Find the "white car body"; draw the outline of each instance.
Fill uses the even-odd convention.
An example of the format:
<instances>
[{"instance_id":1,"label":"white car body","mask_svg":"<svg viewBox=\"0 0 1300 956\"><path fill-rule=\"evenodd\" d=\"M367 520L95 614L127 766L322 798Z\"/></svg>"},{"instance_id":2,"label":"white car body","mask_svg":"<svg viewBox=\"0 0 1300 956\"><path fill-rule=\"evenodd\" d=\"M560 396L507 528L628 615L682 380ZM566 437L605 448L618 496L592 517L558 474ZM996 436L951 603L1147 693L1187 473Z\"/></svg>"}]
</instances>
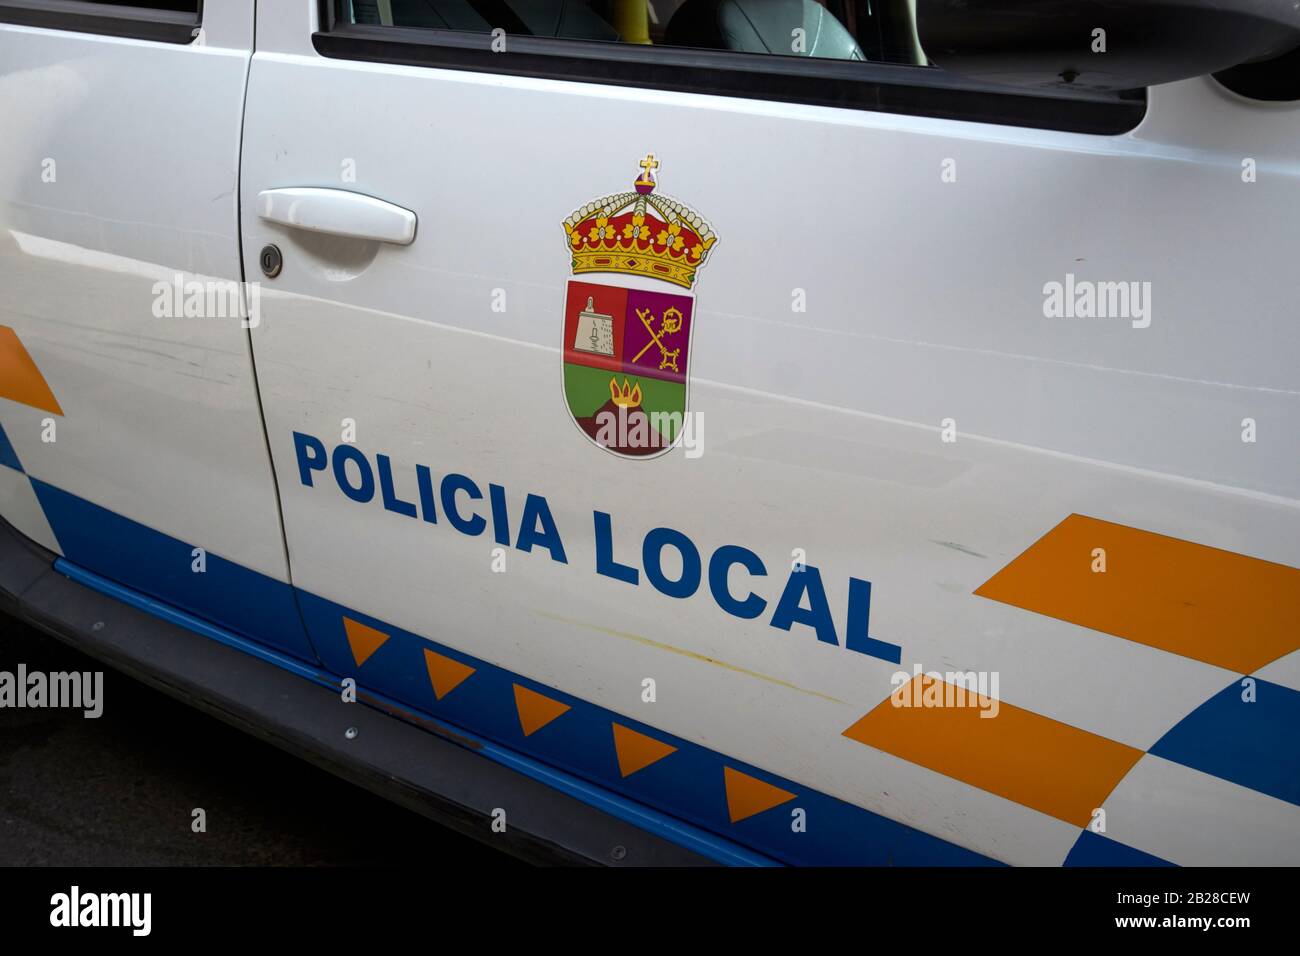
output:
<instances>
[{"instance_id":1,"label":"white car body","mask_svg":"<svg viewBox=\"0 0 1300 956\"><path fill-rule=\"evenodd\" d=\"M1107 134L322 55L313 44L322 9L315 0L206 0L200 36L183 45L0 22L0 315L58 401L58 413L0 385L0 423L22 469L0 467L0 517L67 562L522 753L759 859L789 862L1067 862L1300 864L1296 738L1269 730L1300 701L1300 359L1295 253L1300 201L1300 105L1250 102L1205 77L1152 88L1135 129ZM700 214L719 237L697 275L687 397L701 444L640 461L608 453L576 431L563 397L560 338L571 263L562 221L590 201L629 189L647 152L659 161L657 188ZM918 671L984 675L983 717L946 742L911 730L890 696ZM342 236L331 205L269 217L264 191L323 188L381 200L368 227L381 236L395 205L419 222L409 243ZM1176 730L1195 714L1260 732L1246 763L1271 753L1281 778L1200 756ZM699 551L702 580L682 599L646 579L644 542L663 526ZM187 283L258 282L255 315L185 316ZM766 575L730 569L729 594L767 602L755 618L725 611L708 579L709 558L728 544L758 555ZM835 639L802 622L771 625L783 593L818 575ZM438 493L447 474L464 475L457 507L486 521L477 535L426 516L418 465ZM1126 315L1069 316L1084 283L1122 283L1134 296ZM564 550L518 547L543 500ZM668 748L631 773L615 725ZM371 468L370 500L351 499L332 467L345 448L350 482ZM1097 617L1052 612L1097 582ZM433 661L472 672L439 694ZM267 244L283 253L283 272L265 279L258 258ZM663 577L691 576L670 546ZM611 554L639 583L607 574ZM1024 576L989 584L1019 559ZM528 700L547 720L528 730Z\"/></svg>"}]
</instances>

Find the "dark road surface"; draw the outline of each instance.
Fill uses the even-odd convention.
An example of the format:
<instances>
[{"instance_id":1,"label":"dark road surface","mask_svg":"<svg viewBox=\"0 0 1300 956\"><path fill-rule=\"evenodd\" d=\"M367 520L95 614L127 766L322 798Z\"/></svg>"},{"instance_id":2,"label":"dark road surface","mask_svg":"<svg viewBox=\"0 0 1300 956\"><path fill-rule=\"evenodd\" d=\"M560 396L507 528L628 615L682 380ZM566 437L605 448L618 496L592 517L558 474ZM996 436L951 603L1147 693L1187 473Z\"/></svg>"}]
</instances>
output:
<instances>
[{"instance_id":1,"label":"dark road surface","mask_svg":"<svg viewBox=\"0 0 1300 956\"><path fill-rule=\"evenodd\" d=\"M445 829L175 701L6 616L0 615L0 671L16 672L19 662L30 671L103 671L103 715L89 720L78 710L0 708L0 865L98 866L103 865L429 865L517 866L512 857ZM191 832L192 810L206 810L207 833Z\"/></svg>"}]
</instances>

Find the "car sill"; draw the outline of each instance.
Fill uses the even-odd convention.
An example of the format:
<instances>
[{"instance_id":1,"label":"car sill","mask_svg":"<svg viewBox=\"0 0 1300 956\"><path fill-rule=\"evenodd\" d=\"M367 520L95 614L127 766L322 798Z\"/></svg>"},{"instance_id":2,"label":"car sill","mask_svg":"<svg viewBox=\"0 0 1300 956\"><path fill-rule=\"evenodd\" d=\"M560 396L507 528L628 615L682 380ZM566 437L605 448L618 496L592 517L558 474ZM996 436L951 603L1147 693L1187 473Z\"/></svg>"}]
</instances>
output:
<instances>
[{"instance_id":1,"label":"car sill","mask_svg":"<svg viewBox=\"0 0 1300 956\"><path fill-rule=\"evenodd\" d=\"M544 767L503 749L385 700L359 691L363 705L344 704L330 674L300 663L290 670L243 639L197 621L178 622L189 616L130 592L76 567L37 546L0 519L0 612L12 614L131 677L452 829L535 863L687 866L716 864L771 865L765 857ZM491 832L492 811L501 806L511 807L507 834Z\"/></svg>"}]
</instances>

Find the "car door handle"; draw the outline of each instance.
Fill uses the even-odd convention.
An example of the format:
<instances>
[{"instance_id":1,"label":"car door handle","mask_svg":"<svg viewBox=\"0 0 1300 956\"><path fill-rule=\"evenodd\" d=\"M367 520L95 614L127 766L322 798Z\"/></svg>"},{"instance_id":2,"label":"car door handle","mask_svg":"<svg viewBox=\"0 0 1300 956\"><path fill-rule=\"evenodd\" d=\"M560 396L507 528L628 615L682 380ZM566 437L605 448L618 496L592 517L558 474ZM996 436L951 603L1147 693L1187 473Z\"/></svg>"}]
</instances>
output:
<instances>
[{"instance_id":1,"label":"car door handle","mask_svg":"<svg viewBox=\"0 0 1300 956\"><path fill-rule=\"evenodd\" d=\"M415 238L417 218L414 212L380 199L341 189L307 187L265 189L258 194L258 214L261 219L302 230L403 245L410 245Z\"/></svg>"}]
</instances>

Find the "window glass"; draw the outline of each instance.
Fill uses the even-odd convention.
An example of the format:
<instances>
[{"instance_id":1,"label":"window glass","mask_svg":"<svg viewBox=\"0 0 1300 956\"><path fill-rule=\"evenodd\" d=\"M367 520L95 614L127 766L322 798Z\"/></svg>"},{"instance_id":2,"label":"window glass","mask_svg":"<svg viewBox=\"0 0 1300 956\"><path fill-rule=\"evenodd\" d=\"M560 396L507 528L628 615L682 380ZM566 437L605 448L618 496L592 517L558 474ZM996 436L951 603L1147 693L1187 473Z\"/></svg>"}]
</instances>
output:
<instances>
[{"instance_id":1,"label":"window glass","mask_svg":"<svg viewBox=\"0 0 1300 956\"><path fill-rule=\"evenodd\" d=\"M915 0L339 0L338 17L344 23L416 27L484 33L502 29L508 35L615 42L684 48L702 48L747 53L909 64L925 64L915 32Z\"/></svg>"},{"instance_id":2,"label":"window glass","mask_svg":"<svg viewBox=\"0 0 1300 956\"><path fill-rule=\"evenodd\" d=\"M197 14L201 0L86 0L86 2L176 12Z\"/></svg>"}]
</instances>

